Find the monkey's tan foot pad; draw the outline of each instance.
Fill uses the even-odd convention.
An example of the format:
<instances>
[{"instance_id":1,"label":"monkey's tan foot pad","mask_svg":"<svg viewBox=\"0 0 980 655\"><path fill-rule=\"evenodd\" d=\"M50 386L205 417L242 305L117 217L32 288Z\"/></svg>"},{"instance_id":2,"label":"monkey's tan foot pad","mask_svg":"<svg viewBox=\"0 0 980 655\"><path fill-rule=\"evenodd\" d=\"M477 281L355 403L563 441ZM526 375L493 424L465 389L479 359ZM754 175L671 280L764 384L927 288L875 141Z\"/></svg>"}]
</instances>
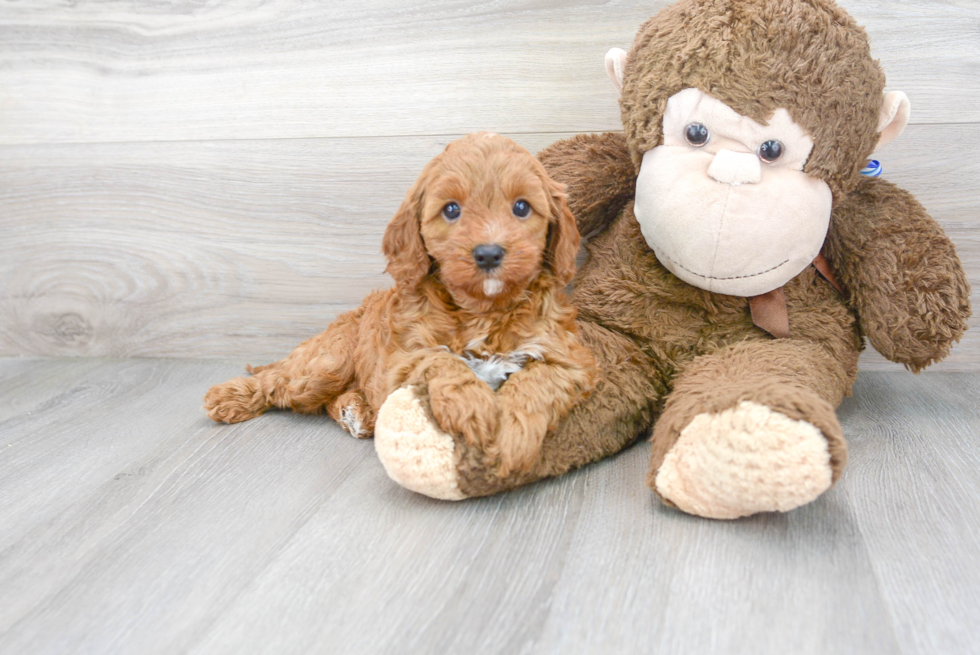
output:
<instances>
[{"instance_id":1,"label":"monkey's tan foot pad","mask_svg":"<svg viewBox=\"0 0 980 655\"><path fill-rule=\"evenodd\" d=\"M683 429L677 442L667 454L655 478L656 492L685 512L714 519L733 519L761 512L788 511L812 501L832 485L832 471L826 438L818 428L807 422L793 419L764 405L743 400L738 406L718 413L699 414Z\"/></svg>"},{"instance_id":2,"label":"monkey's tan foot pad","mask_svg":"<svg viewBox=\"0 0 980 655\"><path fill-rule=\"evenodd\" d=\"M380 409L375 426L374 441L377 454L389 477L400 485L412 491L434 498L445 500L460 500L466 498L459 489L454 450L455 446L453 439L436 425L417 396L411 389L401 388L389 395Z\"/></svg>"}]
</instances>

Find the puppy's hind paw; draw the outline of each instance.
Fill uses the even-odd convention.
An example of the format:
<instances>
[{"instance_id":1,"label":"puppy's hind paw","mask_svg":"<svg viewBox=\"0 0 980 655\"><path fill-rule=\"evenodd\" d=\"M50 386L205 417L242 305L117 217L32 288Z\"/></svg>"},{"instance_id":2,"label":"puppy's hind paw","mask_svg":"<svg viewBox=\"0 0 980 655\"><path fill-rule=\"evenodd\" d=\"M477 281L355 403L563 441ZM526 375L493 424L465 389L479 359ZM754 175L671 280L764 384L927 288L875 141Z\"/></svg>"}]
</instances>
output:
<instances>
[{"instance_id":1,"label":"puppy's hind paw","mask_svg":"<svg viewBox=\"0 0 980 655\"><path fill-rule=\"evenodd\" d=\"M253 378L237 378L230 381L213 386L204 397L204 408L211 419L217 422L232 423L238 423L259 416L270 407L264 399Z\"/></svg>"},{"instance_id":2,"label":"puppy's hind paw","mask_svg":"<svg viewBox=\"0 0 980 655\"><path fill-rule=\"evenodd\" d=\"M373 437L375 417L362 393L355 391L343 393L328 408L329 415L336 421L350 434L359 439L365 439Z\"/></svg>"}]
</instances>

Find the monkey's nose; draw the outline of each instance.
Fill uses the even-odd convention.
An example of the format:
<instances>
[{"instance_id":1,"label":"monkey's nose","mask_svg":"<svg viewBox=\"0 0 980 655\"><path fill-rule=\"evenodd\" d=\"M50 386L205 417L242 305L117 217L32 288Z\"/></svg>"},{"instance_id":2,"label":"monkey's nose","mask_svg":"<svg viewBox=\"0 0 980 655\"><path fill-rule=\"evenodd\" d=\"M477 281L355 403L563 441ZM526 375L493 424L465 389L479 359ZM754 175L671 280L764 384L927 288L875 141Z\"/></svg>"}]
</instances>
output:
<instances>
[{"instance_id":1,"label":"monkey's nose","mask_svg":"<svg viewBox=\"0 0 980 655\"><path fill-rule=\"evenodd\" d=\"M715 156L707 171L708 175L719 182L734 185L759 183L761 179L761 164L759 158L753 153L743 153L722 149Z\"/></svg>"},{"instance_id":2,"label":"monkey's nose","mask_svg":"<svg viewBox=\"0 0 980 655\"><path fill-rule=\"evenodd\" d=\"M490 271L496 269L500 264L506 252L504 248L496 244L482 244L475 247L472 252L475 261L478 267L486 271Z\"/></svg>"}]
</instances>

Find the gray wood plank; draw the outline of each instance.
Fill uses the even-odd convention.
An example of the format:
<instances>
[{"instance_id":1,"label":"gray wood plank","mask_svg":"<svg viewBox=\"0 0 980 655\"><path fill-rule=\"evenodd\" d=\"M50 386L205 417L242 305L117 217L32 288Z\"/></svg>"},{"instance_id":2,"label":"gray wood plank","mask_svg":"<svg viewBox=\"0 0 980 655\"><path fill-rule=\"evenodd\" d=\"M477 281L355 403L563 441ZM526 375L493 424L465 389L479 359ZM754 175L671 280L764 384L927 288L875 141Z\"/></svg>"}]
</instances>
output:
<instances>
[{"instance_id":1,"label":"gray wood plank","mask_svg":"<svg viewBox=\"0 0 980 655\"><path fill-rule=\"evenodd\" d=\"M7 420L16 416L43 414L61 402L65 387L72 388L103 365L98 360L77 358L72 360L25 358L6 358L0 369L0 427ZM4 431L0 431L0 449L8 444L1 438L8 434Z\"/></svg>"},{"instance_id":2,"label":"gray wood plank","mask_svg":"<svg viewBox=\"0 0 980 655\"><path fill-rule=\"evenodd\" d=\"M540 640L547 652L708 653L900 653L890 618L889 607L875 585L873 565L841 488L834 489L818 502L789 514L764 515L734 522L710 522L677 513L658 504L642 484L649 462L649 449L645 444L609 463L603 477L598 471L581 515L591 518L575 536Z\"/></svg>"},{"instance_id":3,"label":"gray wood plank","mask_svg":"<svg viewBox=\"0 0 980 655\"><path fill-rule=\"evenodd\" d=\"M880 590L888 602L894 627L903 653L976 653L980 642L980 426L980 380L974 375L912 375L871 374L860 376L854 397L842 408L842 419L849 432L851 465L843 481L854 516L873 565Z\"/></svg>"},{"instance_id":4,"label":"gray wood plank","mask_svg":"<svg viewBox=\"0 0 980 655\"><path fill-rule=\"evenodd\" d=\"M244 358L254 362L276 360L302 340L322 330L336 315L357 305L369 290L390 285L379 250L383 229L424 164L456 136L426 137L89 145L0 146L0 306L0 354L208 357ZM974 305L980 307L980 194L974 181L980 176L980 126L915 126L880 153L887 177L915 193L954 238L975 290ZM980 337L974 329L956 349L943 370L976 370L980 363ZM515 135L532 152L568 134ZM871 367L889 366L879 358L868 360Z\"/></svg>"},{"instance_id":5,"label":"gray wood plank","mask_svg":"<svg viewBox=\"0 0 980 655\"><path fill-rule=\"evenodd\" d=\"M0 431L13 446L0 451L0 653L345 652L595 653L969 653L980 638L980 563L977 374L864 373L840 414L851 444L851 466L837 487L813 504L795 512L724 523L696 519L657 505L643 481L650 450L646 443L570 475L492 498L454 503L435 502L400 489L387 479L369 443L348 438L326 418L276 413L236 426L212 426L198 409L204 388L237 372L230 363L177 360L0 360L0 390L14 378L27 387L47 379L56 400L39 412L29 404L0 422Z\"/></svg>"},{"instance_id":6,"label":"gray wood plank","mask_svg":"<svg viewBox=\"0 0 980 655\"><path fill-rule=\"evenodd\" d=\"M228 364L132 360L106 363L86 381L61 387L70 401L47 409L48 422L36 413L23 422L6 421L1 427L14 446L0 452L0 622L0 653L121 652L176 652L221 610L339 484L373 453L324 418L277 415L237 428L214 425L199 408L205 388L234 374ZM161 615L167 616L163 633L151 628Z\"/></svg>"},{"instance_id":7,"label":"gray wood plank","mask_svg":"<svg viewBox=\"0 0 980 655\"><path fill-rule=\"evenodd\" d=\"M419 497L395 487L380 472L335 498L339 505L323 505L285 552L236 601L191 652L240 652L244 648L266 653L341 652L516 652L524 633L534 634L547 611L547 599L560 574L567 540L577 528L577 516L584 492L581 475L498 497L451 505ZM265 606L260 619L255 616L256 602Z\"/></svg>"},{"instance_id":8,"label":"gray wood plank","mask_svg":"<svg viewBox=\"0 0 980 655\"><path fill-rule=\"evenodd\" d=\"M669 1L629 0L612 4L566 0L467 2L460 0L377 0L367 3L273 1L186 3L148 3L135 1L65 3L7 1L0 3L0 144L445 134L490 129L501 132L583 131L615 129L620 124L615 92L603 73L603 56L610 47L628 47L641 23ZM841 3L865 24L893 87L906 90L913 102L916 123L960 123L980 120L980 58L975 31L980 5L962 0L845 0Z\"/></svg>"}]
</instances>

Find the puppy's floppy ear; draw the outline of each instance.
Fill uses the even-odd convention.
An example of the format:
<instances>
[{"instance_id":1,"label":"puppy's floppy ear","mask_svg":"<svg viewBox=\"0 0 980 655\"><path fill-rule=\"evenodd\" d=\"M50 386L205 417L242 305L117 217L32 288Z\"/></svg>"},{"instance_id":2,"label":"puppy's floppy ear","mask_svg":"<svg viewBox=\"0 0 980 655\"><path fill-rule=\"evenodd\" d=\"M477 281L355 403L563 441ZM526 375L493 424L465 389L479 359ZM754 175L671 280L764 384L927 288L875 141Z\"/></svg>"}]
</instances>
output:
<instances>
[{"instance_id":1,"label":"puppy's floppy ear","mask_svg":"<svg viewBox=\"0 0 980 655\"><path fill-rule=\"evenodd\" d=\"M410 288L416 286L429 272L432 262L425 248L421 234L421 216L428 173L426 169L407 193L401 205L386 230L383 238L382 251L388 261L385 271L394 278L398 286Z\"/></svg>"},{"instance_id":2,"label":"puppy's floppy ear","mask_svg":"<svg viewBox=\"0 0 980 655\"><path fill-rule=\"evenodd\" d=\"M546 182L550 195L550 202L552 213L552 220L549 229L545 260L551 268L560 284L565 285L570 282L576 272L576 259L581 241L574 217L570 210L566 201L565 186L546 177Z\"/></svg>"}]
</instances>

